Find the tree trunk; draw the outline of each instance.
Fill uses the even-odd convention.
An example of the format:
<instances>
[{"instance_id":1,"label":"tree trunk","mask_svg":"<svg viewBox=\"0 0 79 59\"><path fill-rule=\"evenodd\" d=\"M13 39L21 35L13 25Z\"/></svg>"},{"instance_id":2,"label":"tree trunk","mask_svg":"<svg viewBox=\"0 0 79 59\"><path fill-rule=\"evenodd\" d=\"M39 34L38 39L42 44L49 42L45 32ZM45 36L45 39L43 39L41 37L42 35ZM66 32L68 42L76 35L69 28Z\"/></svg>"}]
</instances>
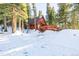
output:
<instances>
[{"instance_id":1,"label":"tree trunk","mask_svg":"<svg viewBox=\"0 0 79 59\"><path fill-rule=\"evenodd\" d=\"M7 32L7 27L6 16L4 16L4 21L3 19L4 23L4 32Z\"/></svg>"},{"instance_id":2,"label":"tree trunk","mask_svg":"<svg viewBox=\"0 0 79 59\"><path fill-rule=\"evenodd\" d=\"M64 23L65 29L67 28L67 24L66 19Z\"/></svg>"},{"instance_id":3,"label":"tree trunk","mask_svg":"<svg viewBox=\"0 0 79 59\"><path fill-rule=\"evenodd\" d=\"M77 18L78 19L76 14L75 19L76 17L75 24L75 28L78 29L78 22Z\"/></svg>"},{"instance_id":4,"label":"tree trunk","mask_svg":"<svg viewBox=\"0 0 79 59\"><path fill-rule=\"evenodd\" d=\"M12 25L12 33L16 32L16 14L14 6L13 9L13 14Z\"/></svg>"},{"instance_id":5,"label":"tree trunk","mask_svg":"<svg viewBox=\"0 0 79 59\"><path fill-rule=\"evenodd\" d=\"M72 27L73 29L77 29L78 28L77 24L78 26L77 21L77 17L76 12L74 12L72 22Z\"/></svg>"},{"instance_id":6,"label":"tree trunk","mask_svg":"<svg viewBox=\"0 0 79 59\"><path fill-rule=\"evenodd\" d=\"M21 31L23 31L24 27L24 23L22 19L21 21Z\"/></svg>"},{"instance_id":7,"label":"tree trunk","mask_svg":"<svg viewBox=\"0 0 79 59\"><path fill-rule=\"evenodd\" d=\"M21 17L19 20L19 31L21 31Z\"/></svg>"},{"instance_id":8,"label":"tree trunk","mask_svg":"<svg viewBox=\"0 0 79 59\"><path fill-rule=\"evenodd\" d=\"M34 19L35 29L36 31L36 19Z\"/></svg>"},{"instance_id":9,"label":"tree trunk","mask_svg":"<svg viewBox=\"0 0 79 59\"><path fill-rule=\"evenodd\" d=\"M32 3L33 7L34 17L34 23L35 27L34 25L35 29L36 31L36 18L37 14L36 11L36 7L34 3Z\"/></svg>"}]
</instances>

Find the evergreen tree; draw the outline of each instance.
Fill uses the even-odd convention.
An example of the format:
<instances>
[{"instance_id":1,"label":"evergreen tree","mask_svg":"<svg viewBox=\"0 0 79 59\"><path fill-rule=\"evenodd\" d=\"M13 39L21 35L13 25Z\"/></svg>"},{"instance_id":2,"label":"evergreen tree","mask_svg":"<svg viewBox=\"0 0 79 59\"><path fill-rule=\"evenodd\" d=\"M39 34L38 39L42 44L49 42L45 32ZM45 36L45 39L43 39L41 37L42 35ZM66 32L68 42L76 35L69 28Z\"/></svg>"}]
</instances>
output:
<instances>
[{"instance_id":1,"label":"evergreen tree","mask_svg":"<svg viewBox=\"0 0 79 59\"><path fill-rule=\"evenodd\" d=\"M13 33L16 32L17 20L18 15L19 16L24 19L28 18L27 17L27 13L26 8L27 10L26 4L14 3L11 3L7 4L0 4L0 9L1 17L3 18L4 18L5 21L4 22L5 24L6 22L5 18L6 19L5 17L8 16L12 18L12 21L11 19L12 23L12 31ZM4 17L2 17L2 16L3 16ZM4 26L5 26L5 25L4 24Z\"/></svg>"},{"instance_id":2,"label":"evergreen tree","mask_svg":"<svg viewBox=\"0 0 79 59\"><path fill-rule=\"evenodd\" d=\"M35 3L32 3L34 15L34 19L35 29L36 31L36 16L37 18L36 8Z\"/></svg>"},{"instance_id":3,"label":"evergreen tree","mask_svg":"<svg viewBox=\"0 0 79 59\"><path fill-rule=\"evenodd\" d=\"M54 9L54 6L51 11L52 19L52 24L56 25L57 21L56 20L56 13Z\"/></svg>"},{"instance_id":4,"label":"evergreen tree","mask_svg":"<svg viewBox=\"0 0 79 59\"><path fill-rule=\"evenodd\" d=\"M30 14L31 10L30 12L30 7L29 3L25 4L27 5L27 9L28 21L31 16L31 12Z\"/></svg>"},{"instance_id":5,"label":"evergreen tree","mask_svg":"<svg viewBox=\"0 0 79 59\"><path fill-rule=\"evenodd\" d=\"M36 8L35 3L32 3L34 15L34 17L37 17Z\"/></svg>"},{"instance_id":6,"label":"evergreen tree","mask_svg":"<svg viewBox=\"0 0 79 59\"><path fill-rule=\"evenodd\" d=\"M42 11L39 11L38 16L38 17L42 16Z\"/></svg>"},{"instance_id":7,"label":"evergreen tree","mask_svg":"<svg viewBox=\"0 0 79 59\"><path fill-rule=\"evenodd\" d=\"M78 23L79 15L78 17L79 13L79 3L74 3L72 4L73 10L72 8L71 13L72 25L73 30L74 29L78 29L79 28Z\"/></svg>"},{"instance_id":8,"label":"evergreen tree","mask_svg":"<svg viewBox=\"0 0 79 59\"><path fill-rule=\"evenodd\" d=\"M52 9L49 3L47 3L47 10L48 22L50 24L56 24L56 17L55 19L56 14L54 8L54 6Z\"/></svg>"},{"instance_id":9,"label":"evergreen tree","mask_svg":"<svg viewBox=\"0 0 79 59\"><path fill-rule=\"evenodd\" d=\"M60 3L58 4L59 8L58 14L59 16L59 22L61 22L62 23L64 28L67 28L67 22L68 16L70 5L71 4L65 3Z\"/></svg>"},{"instance_id":10,"label":"evergreen tree","mask_svg":"<svg viewBox=\"0 0 79 59\"><path fill-rule=\"evenodd\" d=\"M7 30L7 17L10 17L11 13L10 14L11 10L11 9L8 8L8 4L0 4L0 20L2 20L1 23L3 23L3 27L1 28L4 28L4 32L8 31Z\"/></svg>"}]
</instances>

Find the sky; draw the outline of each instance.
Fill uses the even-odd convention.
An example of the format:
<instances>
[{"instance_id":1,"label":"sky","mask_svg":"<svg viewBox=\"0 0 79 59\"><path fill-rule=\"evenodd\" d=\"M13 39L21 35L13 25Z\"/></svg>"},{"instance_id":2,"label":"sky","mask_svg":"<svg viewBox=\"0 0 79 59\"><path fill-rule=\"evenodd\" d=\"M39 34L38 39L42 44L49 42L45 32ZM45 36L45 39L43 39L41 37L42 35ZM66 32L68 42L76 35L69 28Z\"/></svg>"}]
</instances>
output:
<instances>
[{"instance_id":1,"label":"sky","mask_svg":"<svg viewBox=\"0 0 79 59\"><path fill-rule=\"evenodd\" d=\"M42 13L45 17L46 13L46 8L47 10L46 6L47 8L46 3L36 3L35 6L36 4L37 13L38 15L39 10L43 12ZM51 7L55 7L54 8L57 13L58 8L57 3L50 3ZM32 11L32 13L33 13L33 12Z\"/></svg>"}]
</instances>

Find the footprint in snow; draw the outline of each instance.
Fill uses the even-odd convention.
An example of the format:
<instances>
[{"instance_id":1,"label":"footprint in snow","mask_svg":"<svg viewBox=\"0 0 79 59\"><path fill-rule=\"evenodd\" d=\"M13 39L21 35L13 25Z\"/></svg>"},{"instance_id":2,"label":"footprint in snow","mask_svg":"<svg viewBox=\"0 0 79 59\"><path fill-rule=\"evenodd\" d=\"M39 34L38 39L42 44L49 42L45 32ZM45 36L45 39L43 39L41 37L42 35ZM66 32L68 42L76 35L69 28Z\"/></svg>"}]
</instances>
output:
<instances>
[{"instance_id":1,"label":"footprint in snow","mask_svg":"<svg viewBox=\"0 0 79 59\"><path fill-rule=\"evenodd\" d=\"M24 55L27 56L28 56L28 52L24 52Z\"/></svg>"},{"instance_id":2,"label":"footprint in snow","mask_svg":"<svg viewBox=\"0 0 79 59\"><path fill-rule=\"evenodd\" d=\"M42 48L46 48L46 46L44 45L42 46L40 47Z\"/></svg>"},{"instance_id":3,"label":"footprint in snow","mask_svg":"<svg viewBox=\"0 0 79 59\"><path fill-rule=\"evenodd\" d=\"M41 45L41 48L47 48L47 44L43 44L45 45Z\"/></svg>"},{"instance_id":4,"label":"footprint in snow","mask_svg":"<svg viewBox=\"0 0 79 59\"><path fill-rule=\"evenodd\" d=\"M41 48L45 48L45 46L41 46Z\"/></svg>"},{"instance_id":5,"label":"footprint in snow","mask_svg":"<svg viewBox=\"0 0 79 59\"><path fill-rule=\"evenodd\" d=\"M0 51L2 51L1 49Z\"/></svg>"},{"instance_id":6,"label":"footprint in snow","mask_svg":"<svg viewBox=\"0 0 79 59\"><path fill-rule=\"evenodd\" d=\"M76 34L73 34L73 36L76 36Z\"/></svg>"}]
</instances>

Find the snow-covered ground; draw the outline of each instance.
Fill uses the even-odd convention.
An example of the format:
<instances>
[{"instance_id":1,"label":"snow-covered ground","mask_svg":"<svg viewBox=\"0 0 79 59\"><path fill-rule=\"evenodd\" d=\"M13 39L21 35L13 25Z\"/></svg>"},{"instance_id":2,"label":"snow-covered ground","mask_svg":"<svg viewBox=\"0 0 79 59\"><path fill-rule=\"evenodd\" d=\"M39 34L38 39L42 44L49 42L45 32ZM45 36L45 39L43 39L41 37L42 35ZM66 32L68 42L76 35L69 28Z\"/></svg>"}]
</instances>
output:
<instances>
[{"instance_id":1,"label":"snow-covered ground","mask_svg":"<svg viewBox=\"0 0 79 59\"><path fill-rule=\"evenodd\" d=\"M46 31L42 33L38 31L30 30L29 33L25 33L27 32L25 30L24 33L19 32L21 31L16 31L16 33L8 33L0 34L0 55L5 56L71 56L69 55L74 56L72 55L76 56L78 55L79 57L79 30L65 29L66 30L57 31L59 32L53 31Z\"/></svg>"}]
</instances>

